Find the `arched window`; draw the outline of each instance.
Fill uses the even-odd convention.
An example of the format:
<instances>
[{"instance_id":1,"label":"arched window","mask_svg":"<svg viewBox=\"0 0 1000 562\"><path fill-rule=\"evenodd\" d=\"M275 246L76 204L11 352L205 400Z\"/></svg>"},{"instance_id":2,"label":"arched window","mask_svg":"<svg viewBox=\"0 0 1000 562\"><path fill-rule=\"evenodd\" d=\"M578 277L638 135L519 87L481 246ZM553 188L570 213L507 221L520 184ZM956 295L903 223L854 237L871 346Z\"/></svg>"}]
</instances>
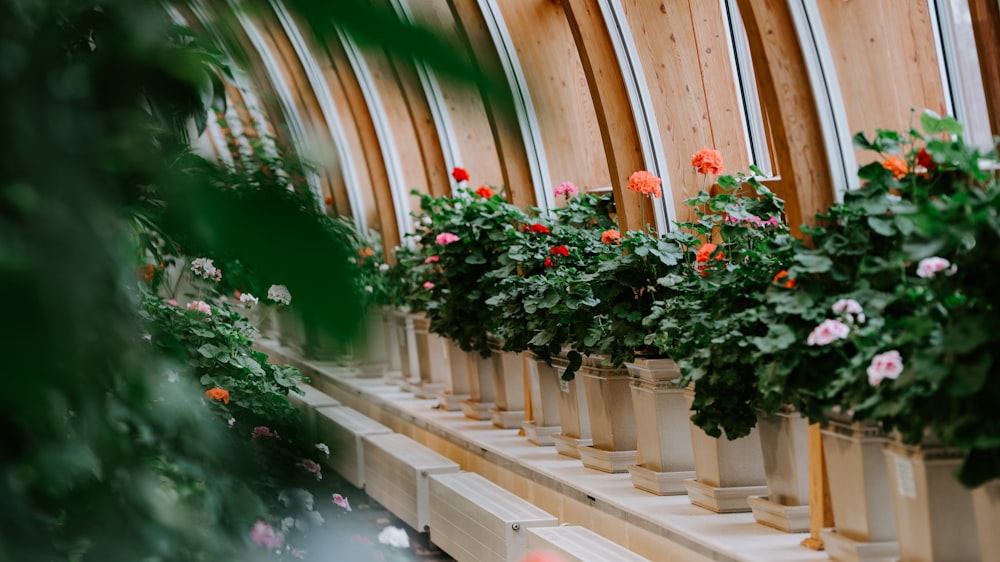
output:
<instances>
[{"instance_id":1,"label":"arched window","mask_svg":"<svg viewBox=\"0 0 1000 562\"><path fill-rule=\"evenodd\" d=\"M757 78L753 65L747 32L735 0L722 0L728 41L732 52L733 71L739 94L741 115L746 133L749 158L768 178L778 174L772 162L770 132L758 88Z\"/></svg>"}]
</instances>

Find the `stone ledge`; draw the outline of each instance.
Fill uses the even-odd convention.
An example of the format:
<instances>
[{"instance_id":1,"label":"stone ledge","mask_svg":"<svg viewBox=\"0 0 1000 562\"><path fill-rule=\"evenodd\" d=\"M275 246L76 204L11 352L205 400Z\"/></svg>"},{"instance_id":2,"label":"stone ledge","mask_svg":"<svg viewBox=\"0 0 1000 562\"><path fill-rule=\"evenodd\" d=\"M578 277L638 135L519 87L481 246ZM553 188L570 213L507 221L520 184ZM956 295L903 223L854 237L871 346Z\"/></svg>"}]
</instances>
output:
<instances>
[{"instance_id":1,"label":"stone ledge","mask_svg":"<svg viewBox=\"0 0 1000 562\"><path fill-rule=\"evenodd\" d=\"M489 421L474 421L461 414L437 408L437 400L422 400L385 383L380 379L360 379L350 370L323 362L302 359L298 353L262 339L257 346L275 361L296 365L319 388L335 399L372 417L399 432L412 436L426 435L417 441L435 441L433 448L463 465L464 470L476 470L516 494L559 516L560 521L582 525L648 558L753 562L803 562L828 560L827 555L799 546L807 534L788 534L757 524L750 513L716 514L692 505L686 496L658 496L636 489L627 474L608 474L583 467L581 461L557 454L552 447L541 447L531 444L514 429L498 429ZM557 510L539 502L550 501L553 493L564 507Z\"/></svg>"}]
</instances>

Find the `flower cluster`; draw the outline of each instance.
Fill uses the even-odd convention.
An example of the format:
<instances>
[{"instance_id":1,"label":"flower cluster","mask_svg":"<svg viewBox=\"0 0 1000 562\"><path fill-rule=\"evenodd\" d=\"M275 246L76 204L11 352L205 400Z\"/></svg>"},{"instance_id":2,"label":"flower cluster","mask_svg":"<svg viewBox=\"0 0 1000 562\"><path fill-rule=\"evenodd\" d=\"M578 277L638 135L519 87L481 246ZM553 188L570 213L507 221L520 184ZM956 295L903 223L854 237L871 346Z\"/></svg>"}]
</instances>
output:
<instances>
[{"instance_id":1,"label":"flower cluster","mask_svg":"<svg viewBox=\"0 0 1000 562\"><path fill-rule=\"evenodd\" d=\"M632 191L658 198L662 196L661 185L661 179L650 172L644 170L633 173L629 178L628 189Z\"/></svg>"},{"instance_id":2,"label":"flower cluster","mask_svg":"<svg viewBox=\"0 0 1000 562\"><path fill-rule=\"evenodd\" d=\"M723 169L722 157L721 153L717 150L705 148L698 151L692 158L691 164L696 169L699 174L706 175L717 175L721 173Z\"/></svg>"},{"instance_id":3,"label":"flower cluster","mask_svg":"<svg viewBox=\"0 0 1000 562\"><path fill-rule=\"evenodd\" d=\"M190 269L193 274L199 277L210 280L221 281L223 271L215 266L212 259L202 257L193 260Z\"/></svg>"},{"instance_id":4,"label":"flower cluster","mask_svg":"<svg viewBox=\"0 0 1000 562\"><path fill-rule=\"evenodd\" d=\"M739 224L750 225L758 228L771 227L779 227L782 223L776 216L772 216L766 220L754 215L749 216L741 219L731 215L727 215L724 220L728 224Z\"/></svg>"},{"instance_id":5,"label":"flower cluster","mask_svg":"<svg viewBox=\"0 0 1000 562\"><path fill-rule=\"evenodd\" d=\"M285 305L289 305L291 301L291 295L287 288L283 285L272 285L268 290L267 298L274 302Z\"/></svg>"},{"instance_id":6,"label":"flower cluster","mask_svg":"<svg viewBox=\"0 0 1000 562\"><path fill-rule=\"evenodd\" d=\"M564 196L568 199L571 197L575 196L579 193L579 189L571 182L563 182L556 186L553 193L557 196Z\"/></svg>"},{"instance_id":7,"label":"flower cluster","mask_svg":"<svg viewBox=\"0 0 1000 562\"><path fill-rule=\"evenodd\" d=\"M211 306L203 301L197 300L189 303L186 308L189 310L196 311L204 314L210 316L212 315L212 311Z\"/></svg>"}]
</instances>

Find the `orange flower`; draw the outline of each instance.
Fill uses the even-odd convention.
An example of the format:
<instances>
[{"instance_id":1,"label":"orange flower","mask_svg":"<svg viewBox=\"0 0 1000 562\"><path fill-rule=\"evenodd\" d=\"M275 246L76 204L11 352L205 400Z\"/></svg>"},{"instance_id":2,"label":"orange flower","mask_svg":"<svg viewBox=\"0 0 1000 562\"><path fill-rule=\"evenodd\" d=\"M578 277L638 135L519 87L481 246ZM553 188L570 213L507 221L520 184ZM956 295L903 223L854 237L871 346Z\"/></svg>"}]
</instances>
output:
<instances>
[{"instance_id":1,"label":"orange flower","mask_svg":"<svg viewBox=\"0 0 1000 562\"><path fill-rule=\"evenodd\" d=\"M782 270L776 274L773 279L773 282L782 286L786 288L791 289L795 287L796 283L795 279L787 279L788 274L788 270ZM783 282L784 279L788 280Z\"/></svg>"},{"instance_id":2,"label":"orange flower","mask_svg":"<svg viewBox=\"0 0 1000 562\"><path fill-rule=\"evenodd\" d=\"M698 173L705 175L712 174L716 175L720 174L723 169L723 162L721 153L717 150L705 148L698 151L692 158L692 166L696 168Z\"/></svg>"},{"instance_id":3,"label":"orange flower","mask_svg":"<svg viewBox=\"0 0 1000 562\"><path fill-rule=\"evenodd\" d=\"M657 198L661 197L661 179L650 172L642 170L634 173L629 177L628 189L637 192Z\"/></svg>"},{"instance_id":4,"label":"orange flower","mask_svg":"<svg viewBox=\"0 0 1000 562\"><path fill-rule=\"evenodd\" d=\"M137 267L136 275L138 279L144 282L149 283L153 281L154 277L155 269L153 265L145 265Z\"/></svg>"},{"instance_id":5,"label":"orange flower","mask_svg":"<svg viewBox=\"0 0 1000 562\"><path fill-rule=\"evenodd\" d=\"M890 156L883 162L882 166L893 174L894 178L898 180L906 176L909 170L907 164L901 159L895 156Z\"/></svg>"},{"instance_id":6,"label":"orange flower","mask_svg":"<svg viewBox=\"0 0 1000 562\"><path fill-rule=\"evenodd\" d=\"M475 193L480 196L488 199L494 196L494 193L492 189L485 185L483 185L476 190Z\"/></svg>"},{"instance_id":7,"label":"orange flower","mask_svg":"<svg viewBox=\"0 0 1000 562\"><path fill-rule=\"evenodd\" d=\"M620 244L621 235L619 231L614 229L610 229L603 232L601 236L601 241L606 244Z\"/></svg>"},{"instance_id":8,"label":"orange flower","mask_svg":"<svg viewBox=\"0 0 1000 562\"><path fill-rule=\"evenodd\" d=\"M370 247L366 247L358 250L358 254L362 256L363 257L372 257L374 254L374 252Z\"/></svg>"},{"instance_id":9,"label":"orange flower","mask_svg":"<svg viewBox=\"0 0 1000 562\"><path fill-rule=\"evenodd\" d=\"M712 243L705 243L697 250L696 257L697 269L700 273L701 276L707 276L709 271L705 271L711 267L708 263L717 249L717 245ZM713 257L716 260L725 260L725 255L721 251Z\"/></svg>"},{"instance_id":10,"label":"orange flower","mask_svg":"<svg viewBox=\"0 0 1000 562\"><path fill-rule=\"evenodd\" d=\"M333 204L334 202L332 197L331 196L327 196L325 199L325 204L328 206L333 206Z\"/></svg>"},{"instance_id":11,"label":"orange flower","mask_svg":"<svg viewBox=\"0 0 1000 562\"><path fill-rule=\"evenodd\" d=\"M210 389L205 392L205 397L213 400L220 401L224 402L225 404L229 404L229 391L216 387Z\"/></svg>"}]
</instances>

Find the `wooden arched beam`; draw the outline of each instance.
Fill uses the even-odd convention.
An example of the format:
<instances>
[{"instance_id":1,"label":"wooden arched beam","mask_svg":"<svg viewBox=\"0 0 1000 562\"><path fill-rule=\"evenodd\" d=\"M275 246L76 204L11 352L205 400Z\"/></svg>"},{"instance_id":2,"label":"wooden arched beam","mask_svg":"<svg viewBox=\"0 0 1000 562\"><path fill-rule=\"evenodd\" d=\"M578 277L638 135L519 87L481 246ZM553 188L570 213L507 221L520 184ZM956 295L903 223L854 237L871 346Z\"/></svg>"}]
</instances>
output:
<instances>
[{"instance_id":1,"label":"wooden arched beam","mask_svg":"<svg viewBox=\"0 0 1000 562\"><path fill-rule=\"evenodd\" d=\"M773 156L780 179L771 188L786 201L786 219L796 233L800 224L811 221L816 213L827 210L834 201L834 191L825 150L822 126L808 78L808 69L799 44L791 11L787 3L764 0L738 0L738 4L747 32L759 89L770 127Z\"/></svg>"},{"instance_id":2,"label":"wooden arched beam","mask_svg":"<svg viewBox=\"0 0 1000 562\"><path fill-rule=\"evenodd\" d=\"M629 102L628 84L620 71L614 47L597 0L561 0L580 56L594 104L608 165L610 180L616 204L620 227L624 230L639 230L655 221L651 205L647 207L646 217L640 216L641 194L627 190L628 177L634 172L645 168L641 136Z\"/></svg>"},{"instance_id":3,"label":"wooden arched beam","mask_svg":"<svg viewBox=\"0 0 1000 562\"><path fill-rule=\"evenodd\" d=\"M995 0L969 0L969 7L971 14L983 84L989 114L992 133L1000 136L1000 4Z\"/></svg>"},{"instance_id":4,"label":"wooden arched beam","mask_svg":"<svg viewBox=\"0 0 1000 562\"><path fill-rule=\"evenodd\" d=\"M482 86L479 92L489 123L499 159L502 179L509 202L522 207L537 205L534 188L535 180L522 128L513 109L508 105L498 101L497 93L488 91ZM506 74L481 6L477 0L448 0L459 31L459 37L471 58L489 75L502 76Z\"/></svg>"},{"instance_id":5,"label":"wooden arched beam","mask_svg":"<svg viewBox=\"0 0 1000 562\"><path fill-rule=\"evenodd\" d=\"M545 196L551 200L551 188L562 181L572 181L583 189L601 188L610 185L610 176L594 105L575 43L562 6L549 0L502 0L497 2L516 50L536 112L538 132L543 144L549 173L542 188Z\"/></svg>"}]
</instances>

